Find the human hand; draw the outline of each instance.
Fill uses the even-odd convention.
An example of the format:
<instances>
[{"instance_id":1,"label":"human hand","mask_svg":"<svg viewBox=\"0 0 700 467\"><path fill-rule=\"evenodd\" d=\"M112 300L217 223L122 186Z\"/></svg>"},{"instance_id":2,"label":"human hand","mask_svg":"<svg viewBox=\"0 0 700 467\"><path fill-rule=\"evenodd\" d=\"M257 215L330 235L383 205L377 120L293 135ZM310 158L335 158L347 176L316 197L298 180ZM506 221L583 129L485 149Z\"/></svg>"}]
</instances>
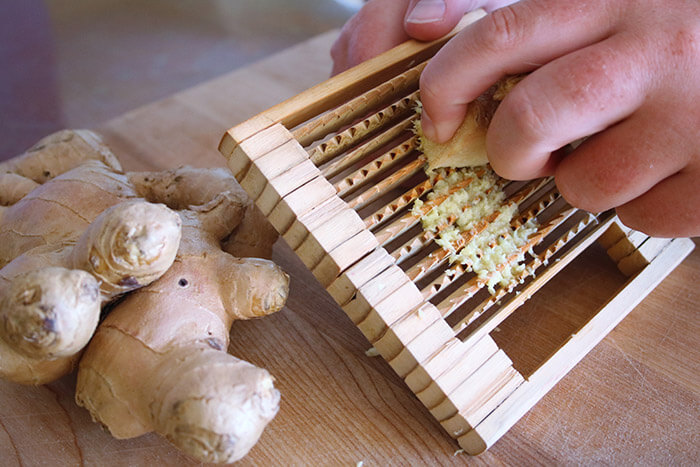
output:
<instances>
[{"instance_id":1,"label":"human hand","mask_svg":"<svg viewBox=\"0 0 700 467\"><path fill-rule=\"evenodd\" d=\"M700 236L700 190L695 185L700 178L700 107L693 104L700 96L700 4L694 0L666 1L584 0L573 2L550 0L524 0L496 11L459 33L430 61L421 78L421 99L423 103L423 128L428 137L441 143L450 138L465 116L467 104L503 75L531 72L502 102L487 132L487 150L491 164L500 175L513 179L526 179L553 174L561 193L572 205L594 212L615 208L623 223L655 236ZM395 26L393 36L361 44L347 40L351 35L362 37L377 26L379 19L361 16L362 10L341 36L334 53L339 69L345 64L352 64L401 39ZM439 24L404 22L404 38L420 29L426 34L422 39L434 39L450 30L457 21L447 13ZM558 148L587 135L594 135L564 158ZM398 4L407 9L416 2L407 0L375 0L367 5ZM447 0L447 11L458 11L463 2Z\"/></svg>"},{"instance_id":2,"label":"human hand","mask_svg":"<svg viewBox=\"0 0 700 467\"><path fill-rule=\"evenodd\" d=\"M487 132L487 153L492 166L500 175L512 179L527 179L553 174L560 192L572 205L595 213L615 207L621 220L629 226L655 236L700 236L700 108L696 103L700 98L700 4L694 0L667 2L660 1L590 0L567 2L552 0L524 0L494 12L456 35L431 61L421 76L421 98L423 105L423 129L428 138L441 142L449 139L463 119L468 103L505 74L532 72L508 94L497 110ZM593 135L571 153L562 158L557 149L586 135Z\"/></svg>"},{"instance_id":3,"label":"human hand","mask_svg":"<svg viewBox=\"0 0 700 467\"><path fill-rule=\"evenodd\" d=\"M331 50L334 75L377 55L412 38L426 41L438 39L452 30L466 12L481 8L489 11L514 2L515 0L371 0L363 6L361 10L346 23Z\"/></svg>"}]
</instances>

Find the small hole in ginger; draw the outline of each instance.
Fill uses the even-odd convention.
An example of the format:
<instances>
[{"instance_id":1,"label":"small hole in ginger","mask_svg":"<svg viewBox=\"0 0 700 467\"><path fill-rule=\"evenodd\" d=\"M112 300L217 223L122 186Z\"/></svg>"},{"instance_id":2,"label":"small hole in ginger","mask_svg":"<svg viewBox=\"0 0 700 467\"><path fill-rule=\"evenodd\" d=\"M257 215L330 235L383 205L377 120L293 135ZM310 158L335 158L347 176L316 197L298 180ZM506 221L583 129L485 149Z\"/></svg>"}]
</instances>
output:
<instances>
[{"instance_id":1,"label":"small hole in ginger","mask_svg":"<svg viewBox=\"0 0 700 467\"><path fill-rule=\"evenodd\" d=\"M178 282L178 285L182 287L186 287L188 285L188 281L184 278L180 278Z\"/></svg>"}]
</instances>

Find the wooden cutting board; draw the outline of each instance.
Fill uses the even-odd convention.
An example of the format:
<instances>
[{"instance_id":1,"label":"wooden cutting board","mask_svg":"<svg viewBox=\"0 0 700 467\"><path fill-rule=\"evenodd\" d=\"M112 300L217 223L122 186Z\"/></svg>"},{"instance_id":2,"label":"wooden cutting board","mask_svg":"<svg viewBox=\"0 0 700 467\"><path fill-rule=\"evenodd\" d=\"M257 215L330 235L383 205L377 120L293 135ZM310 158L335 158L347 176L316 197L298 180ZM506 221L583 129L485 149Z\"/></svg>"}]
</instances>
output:
<instances>
[{"instance_id":1,"label":"wooden cutting board","mask_svg":"<svg viewBox=\"0 0 700 467\"><path fill-rule=\"evenodd\" d=\"M273 372L282 395L282 410L241 465L374 465L443 465L521 463L693 464L700 456L700 271L700 252L698 248L647 298L508 433L486 453L474 459L458 452L458 447L383 360L366 356L368 342L284 244L278 243L275 258L292 276L292 291L286 309L263 320L235 323L229 351ZM330 67L329 50L336 33L328 33L246 68L133 111L97 127L128 170L168 168L184 164L199 166L225 166L216 148L223 133L233 125L327 78ZM24 387L0 381L0 457L3 465L196 465L154 434L131 440L116 440L91 421L88 413L73 403L73 375L44 387ZM585 254L501 326L495 338L524 373L533 369L593 311L602 305L625 280L602 250L595 248Z\"/></svg>"}]
</instances>

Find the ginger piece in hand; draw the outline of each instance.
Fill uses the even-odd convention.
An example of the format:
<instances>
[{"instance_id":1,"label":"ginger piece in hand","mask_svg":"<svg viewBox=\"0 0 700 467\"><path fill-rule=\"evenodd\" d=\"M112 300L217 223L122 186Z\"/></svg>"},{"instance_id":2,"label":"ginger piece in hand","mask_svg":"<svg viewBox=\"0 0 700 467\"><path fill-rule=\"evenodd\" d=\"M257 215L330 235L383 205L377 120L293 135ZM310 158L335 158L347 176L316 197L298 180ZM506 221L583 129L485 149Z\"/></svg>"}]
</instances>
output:
<instances>
[{"instance_id":1,"label":"ginger piece in hand","mask_svg":"<svg viewBox=\"0 0 700 467\"><path fill-rule=\"evenodd\" d=\"M211 172L211 181L201 180L198 184L184 183L176 190L163 189L172 183L161 183L151 174L143 177L150 186L146 198L152 201L166 201L178 207L195 200L206 203L179 212L183 220L183 237L175 263L164 276L150 285L131 293L115 306L100 325L79 364L75 401L86 409L117 438L129 438L155 431L192 457L205 462L232 462L244 456L256 442L267 424L278 412L279 395L268 372L227 353L230 329L234 320L264 316L283 308L288 292L288 276L271 261L251 258L237 258L223 251L220 243L234 230L243 213L238 200L227 191L206 202L206 198L218 192L207 188L216 184L217 173ZM183 179L202 176L180 168ZM170 179L174 183L177 175L173 173Z\"/></svg>"},{"instance_id":2,"label":"ginger piece in hand","mask_svg":"<svg viewBox=\"0 0 700 467\"><path fill-rule=\"evenodd\" d=\"M499 81L486 92L470 103L464 120L451 139L444 143L437 143L424 137L419 119L416 123L416 132L419 137L419 148L427 158L429 170L446 167L456 168L481 166L488 163L486 147L486 133L491 120L499 104L507 94L526 75L513 75Z\"/></svg>"}]
</instances>

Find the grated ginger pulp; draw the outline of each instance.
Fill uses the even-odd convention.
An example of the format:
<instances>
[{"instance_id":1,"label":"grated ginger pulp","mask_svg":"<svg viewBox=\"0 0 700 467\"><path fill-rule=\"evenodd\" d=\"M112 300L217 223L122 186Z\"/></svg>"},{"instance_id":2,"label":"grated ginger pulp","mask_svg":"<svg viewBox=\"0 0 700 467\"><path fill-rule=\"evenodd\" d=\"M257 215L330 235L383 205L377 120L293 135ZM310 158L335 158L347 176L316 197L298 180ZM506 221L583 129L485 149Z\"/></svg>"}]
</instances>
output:
<instances>
[{"instance_id":1,"label":"grated ginger pulp","mask_svg":"<svg viewBox=\"0 0 700 467\"><path fill-rule=\"evenodd\" d=\"M461 265L469 272L473 271L486 285L490 293L494 295L497 284L507 289L522 281L525 271L523 246L527 244L529 238L537 229L536 220L532 219L514 228L511 223L518 210L517 204L506 202L501 179L488 167L477 168L439 169L429 172L434 187L424 200L416 200L412 208L413 215L420 216L423 230L436 234L436 243L448 252L450 264ZM457 274L453 267L452 273Z\"/></svg>"}]
</instances>

